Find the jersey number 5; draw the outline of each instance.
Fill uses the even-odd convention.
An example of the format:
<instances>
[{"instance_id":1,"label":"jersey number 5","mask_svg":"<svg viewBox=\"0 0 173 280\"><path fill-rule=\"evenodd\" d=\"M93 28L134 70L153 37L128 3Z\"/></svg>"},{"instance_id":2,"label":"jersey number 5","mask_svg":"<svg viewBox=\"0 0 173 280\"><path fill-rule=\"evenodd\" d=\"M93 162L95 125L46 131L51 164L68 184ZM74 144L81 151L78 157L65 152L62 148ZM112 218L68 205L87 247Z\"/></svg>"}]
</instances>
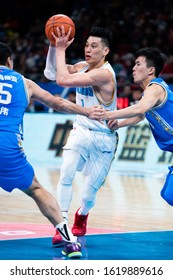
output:
<instances>
[{"instance_id":1,"label":"jersey number 5","mask_svg":"<svg viewBox=\"0 0 173 280\"><path fill-rule=\"evenodd\" d=\"M12 96L10 92L6 90L4 90L4 87L9 88L7 87L12 88L12 85L5 83L0 83L0 103L3 104L7 104L11 103Z\"/></svg>"}]
</instances>

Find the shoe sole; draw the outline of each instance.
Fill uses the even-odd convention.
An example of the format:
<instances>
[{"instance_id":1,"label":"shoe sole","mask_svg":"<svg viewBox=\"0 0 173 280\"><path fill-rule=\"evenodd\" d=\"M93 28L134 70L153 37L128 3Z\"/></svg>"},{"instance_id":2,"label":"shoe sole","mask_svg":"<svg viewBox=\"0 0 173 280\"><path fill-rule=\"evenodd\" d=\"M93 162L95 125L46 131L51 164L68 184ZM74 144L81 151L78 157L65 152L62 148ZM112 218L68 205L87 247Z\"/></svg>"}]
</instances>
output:
<instances>
[{"instance_id":1,"label":"shoe sole","mask_svg":"<svg viewBox=\"0 0 173 280\"><path fill-rule=\"evenodd\" d=\"M65 251L62 251L62 253L63 255L68 257L71 258L78 258L82 257L82 253L80 252L74 252L70 253L67 255Z\"/></svg>"}]
</instances>

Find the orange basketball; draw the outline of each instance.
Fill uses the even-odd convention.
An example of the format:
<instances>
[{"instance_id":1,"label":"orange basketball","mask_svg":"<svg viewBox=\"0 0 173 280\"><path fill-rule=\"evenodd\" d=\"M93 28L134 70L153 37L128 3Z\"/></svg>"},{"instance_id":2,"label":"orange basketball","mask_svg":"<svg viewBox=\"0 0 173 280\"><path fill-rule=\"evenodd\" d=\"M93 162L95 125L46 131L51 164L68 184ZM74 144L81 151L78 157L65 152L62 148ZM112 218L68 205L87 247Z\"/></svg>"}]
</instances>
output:
<instances>
[{"instance_id":1,"label":"orange basketball","mask_svg":"<svg viewBox=\"0 0 173 280\"><path fill-rule=\"evenodd\" d=\"M59 35L57 33L57 27L59 27L61 31L61 26L63 25L65 30L66 35L67 34L69 30L70 26L71 28L71 33L69 39L70 41L75 35L75 25L72 19L69 17L65 15L61 14L58 14L53 16L48 19L45 25L45 33L48 40L53 44L54 44L55 40L51 33L53 32L55 35Z\"/></svg>"}]
</instances>

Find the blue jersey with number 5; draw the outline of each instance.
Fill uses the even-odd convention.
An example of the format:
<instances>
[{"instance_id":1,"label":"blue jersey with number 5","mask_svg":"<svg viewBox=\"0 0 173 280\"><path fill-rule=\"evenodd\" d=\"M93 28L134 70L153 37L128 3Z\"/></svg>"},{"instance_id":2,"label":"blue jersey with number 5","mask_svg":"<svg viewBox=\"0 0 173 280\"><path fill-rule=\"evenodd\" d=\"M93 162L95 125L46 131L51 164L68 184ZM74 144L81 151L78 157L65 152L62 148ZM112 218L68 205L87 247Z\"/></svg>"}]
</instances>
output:
<instances>
[{"instance_id":1,"label":"blue jersey with number 5","mask_svg":"<svg viewBox=\"0 0 173 280\"><path fill-rule=\"evenodd\" d=\"M3 66L0 66L0 131L6 131L13 132L19 134L23 137L23 116L26 109L29 103L29 98L27 90L23 76L15 71Z\"/></svg>"}]
</instances>

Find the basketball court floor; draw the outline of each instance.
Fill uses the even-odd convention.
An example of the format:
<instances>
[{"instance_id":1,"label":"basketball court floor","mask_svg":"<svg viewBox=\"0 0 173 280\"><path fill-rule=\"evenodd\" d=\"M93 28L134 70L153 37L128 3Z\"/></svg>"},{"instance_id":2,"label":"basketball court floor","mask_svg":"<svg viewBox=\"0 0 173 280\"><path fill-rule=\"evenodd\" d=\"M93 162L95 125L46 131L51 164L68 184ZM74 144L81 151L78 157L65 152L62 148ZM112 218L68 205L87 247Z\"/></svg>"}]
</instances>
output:
<instances>
[{"instance_id":1,"label":"basketball court floor","mask_svg":"<svg viewBox=\"0 0 173 280\"><path fill-rule=\"evenodd\" d=\"M98 193L96 205L90 212L88 222L88 231L86 236L78 238L82 245L83 256L80 260L173 260L173 208L164 202L160 195L160 191L164 182L164 176L161 174L139 174L123 172L116 172L116 170L111 170L105 184ZM52 225L43 217L32 199L17 190L14 191L10 194L0 189L0 260L68 260L61 253L62 248L53 247L51 241L55 231ZM38 166L40 167L34 167L39 180L52 194L56 196L56 186L59 175L59 169ZM81 174L77 174L75 178L73 187L74 192L69 214L69 225L72 225L75 212L80 205L80 193L82 186L83 178Z\"/></svg>"}]
</instances>

